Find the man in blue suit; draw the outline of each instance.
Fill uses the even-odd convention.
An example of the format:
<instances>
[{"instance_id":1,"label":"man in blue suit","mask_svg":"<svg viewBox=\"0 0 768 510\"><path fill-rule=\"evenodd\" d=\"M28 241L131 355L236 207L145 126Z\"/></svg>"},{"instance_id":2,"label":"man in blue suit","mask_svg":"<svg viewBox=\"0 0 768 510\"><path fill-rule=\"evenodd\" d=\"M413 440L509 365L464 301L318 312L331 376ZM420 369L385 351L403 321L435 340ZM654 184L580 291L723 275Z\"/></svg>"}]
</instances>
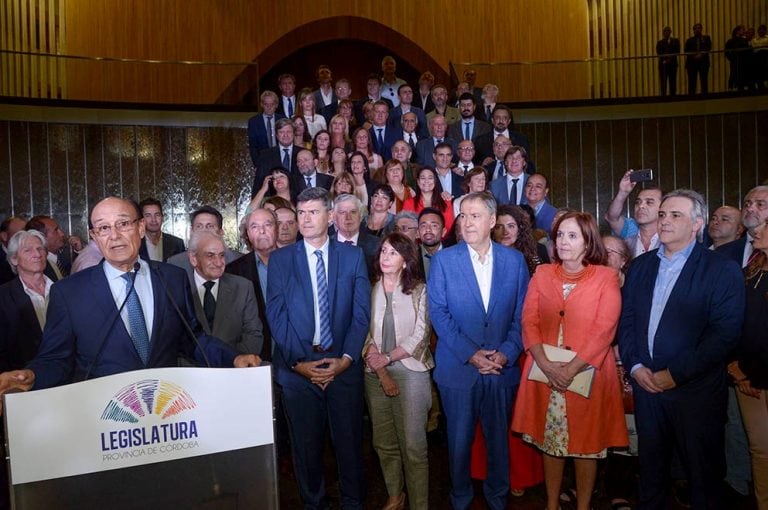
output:
<instances>
[{"instance_id":1,"label":"man in blue suit","mask_svg":"<svg viewBox=\"0 0 768 510\"><path fill-rule=\"evenodd\" d=\"M358 247L335 242L329 238L330 204L327 190L315 187L304 190L297 198L297 212L303 240L273 252L269 261L267 293L267 319L270 326L274 345L273 363L289 423L295 471L305 509L328 509L329 505L325 487L323 453L327 423L333 441L339 473L341 507L345 509L363 509L364 491L362 450L363 376L361 354L370 319L370 287L363 252Z\"/></svg>"},{"instance_id":2,"label":"man in blue suit","mask_svg":"<svg viewBox=\"0 0 768 510\"><path fill-rule=\"evenodd\" d=\"M275 92L267 90L262 93L260 97L262 113L250 118L248 122L248 140L249 150L253 164L256 165L261 152L277 145L276 121L285 117L282 113L278 113L279 98Z\"/></svg>"},{"instance_id":3,"label":"man in blue suit","mask_svg":"<svg viewBox=\"0 0 768 510\"><path fill-rule=\"evenodd\" d=\"M139 258L139 249L144 230L144 222L136 205L125 199L110 197L98 202L91 214L91 235L97 241L105 259L102 263L79 272L52 287L43 339L37 355L24 370L0 374L0 394L11 386L26 389L51 387L91 377L103 376L146 368L176 366L179 355L194 356L202 363L206 357L214 366L257 366L260 361L255 355L239 355L222 341L200 335L198 339L200 350L185 330L184 319L193 329L197 328L187 277L183 270L162 263L148 262ZM124 301L122 312L117 314Z\"/></svg>"},{"instance_id":4,"label":"man in blue suit","mask_svg":"<svg viewBox=\"0 0 768 510\"><path fill-rule=\"evenodd\" d=\"M499 205L520 205L527 204L527 200L525 194L525 187L528 176L526 172L528 154L523 147L513 145L507 151L504 157L504 166L506 170L505 175L492 181L490 185L490 190Z\"/></svg>"},{"instance_id":5,"label":"man in blue suit","mask_svg":"<svg viewBox=\"0 0 768 510\"><path fill-rule=\"evenodd\" d=\"M438 337L434 378L438 386L447 422L449 463L452 485L450 497L453 509L468 509L474 496L470 474L470 452L478 419L482 425L488 452L488 473L484 485L484 494L490 509L506 509L509 486L508 433L513 405L520 379L520 371L516 362L522 350L521 331L522 306L529 279L526 263L519 252L501 246L491 241L491 232L495 224L496 201L486 192L466 195L461 204L460 224L464 241L453 247L439 251L432 259L428 279L428 293L431 321Z\"/></svg>"},{"instance_id":6,"label":"man in blue suit","mask_svg":"<svg viewBox=\"0 0 768 510\"><path fill-rule=\"evenodd\" d=\"M676 190L665 196L659 209L658 229L661 247L633 260L623 288L623 306L619 332L619 346L623 363L630 371L632 377L639 445L640 477L640 509L669 508L671 462L674 451L678 452L690 484L693 509L724 509L721 490L725 474L724 429L726 420L727 386L726 363L739 338L744 310L744 284L739 265L696 241L704 226L705 206L702 196L691 190Z\"/></svg>"}]
</instances>

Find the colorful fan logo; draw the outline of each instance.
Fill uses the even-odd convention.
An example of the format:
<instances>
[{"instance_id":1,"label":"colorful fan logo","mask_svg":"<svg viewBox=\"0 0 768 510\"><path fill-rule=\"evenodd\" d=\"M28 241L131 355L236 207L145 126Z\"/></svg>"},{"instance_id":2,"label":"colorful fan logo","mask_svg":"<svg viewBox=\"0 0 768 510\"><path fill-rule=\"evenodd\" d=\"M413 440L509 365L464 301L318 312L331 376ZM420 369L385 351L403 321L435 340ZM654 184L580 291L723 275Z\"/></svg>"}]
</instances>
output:
<instances>
[{"instance_id":1,"label":"colorful fan logo","mask_svg":"<svg viewBox=\"0 0 768 510\"><path fill-rule=\"evenodd\" d=\"M139 419L152 414L157 415L163 420L182 412L196 407L195 402L185 390L176 384L166 381L150 379L136 382L121 389L109 402L101 415L101 419L125 423L137 423Z\"/></svg>"}]
</instances>

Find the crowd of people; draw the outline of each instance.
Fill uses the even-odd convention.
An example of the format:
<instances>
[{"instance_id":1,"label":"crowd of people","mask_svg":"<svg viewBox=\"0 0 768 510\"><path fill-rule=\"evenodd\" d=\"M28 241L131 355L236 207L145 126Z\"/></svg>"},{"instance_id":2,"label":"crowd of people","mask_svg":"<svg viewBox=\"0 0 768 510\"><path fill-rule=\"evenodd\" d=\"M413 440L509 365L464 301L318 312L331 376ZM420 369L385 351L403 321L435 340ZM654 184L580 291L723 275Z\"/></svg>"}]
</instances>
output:
<instances>
[{"instance_id":1,"label":"crowd of people","mask_svg":"<svg viewBox=\"0 0 768 510\"><path fill-rule=\"evenodd\" d=\"M756 29L740 24L732 29L731 36L724 45L724 54L729 64L728 90L745 90L764 89L768 80L768 37L766 25L762 24ZM685 66L688 82L688 94L695 94L699 82L699 93L706 94L709 90L710 52L714 49L711 37L703 33L703 25L697 22L692 27L693 35L685 40L683 51L685 55ZM680 39L672 36L672 29L668 26L662 29L662 37L656 44L660 89L660 93L663 97L668 93L673 96L677 94L678 57L681 51Z\"/></svg>"},{"instance_id":2,"label":"crowd of people","mask_svg":"<svg viewBox=\"0 0 768 510\"><path fill-rule=\"evenodd\" d=\"M474 87L474 73L469 70L455 100L425 71L415 88L397 78L394 58L386 57L380 74L368 78L367 98L353 103L348 80L333 81L329 67L318 67L318 89L296 92L292 75L279 77L280 95L266 90L261 97L263 111L249 121L249 147L256 168L251 200L239 228L246 254L225 246L222 213L208 205L191 212L188 243L163 231L162 202L109 197L96 204L89 217L89 244L68 238L76 256L72 265L63 255L67 237L52 217L8 218L1 223L0 350L0 391L44 388L124 371L181 364L243 367L272 362L277 404L276 438L280 459L290 459L305 508L329 508L324 452L328 432L336 459L341 508L425 509L429 507L428 433L443 434L448 453L452 507L469 509L475 496L472 478L481 479L487 507L500 510L530 487L545 482L548 510L570 503L580 510L590 509L601 464L612 509L667 508L671 497L688 498L693 508L726 508L725 483L743 495L753 486L759 509L768 509L768 346L765 336L768 303L768 185L751 188L740 207L706 203L698 192L682 189L666 192L645 182L639 191L631 170L624 173L604 219L612 234L601 238L598 218L549 203L549 180L531 161L527 139L516 131L509 108L496 102L498 86ZM366 407L388 497L385 501L367 501L363 465L364 412ZM576 485L564 485L564 468L572 459ZM190 323L200 342L197 348L183 326ZM635 197L631 216L624 213L628 198ZM169 291L154 293L158 281Z\"/></svg>"}]
</instances>

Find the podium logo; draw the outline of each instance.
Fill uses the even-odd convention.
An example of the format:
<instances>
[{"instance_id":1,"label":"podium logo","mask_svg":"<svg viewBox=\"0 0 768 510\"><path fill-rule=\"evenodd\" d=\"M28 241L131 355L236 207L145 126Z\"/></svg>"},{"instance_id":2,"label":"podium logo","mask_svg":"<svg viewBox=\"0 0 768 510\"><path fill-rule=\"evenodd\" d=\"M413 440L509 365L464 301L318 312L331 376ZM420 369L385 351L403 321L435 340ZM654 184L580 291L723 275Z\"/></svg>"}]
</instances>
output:
<instances>
[{"instance_id":1,"label":"podium logo","mask_svg":"<svg viewBox=\"0 0 768 510\"><path fill-rule=\"evenodd\" d=\"M163 420L187 410L195 408L196 404L189 394L181 387L171 382L152 379L137 382L123 388L111 399L101 415L101 419L125 423L138 423L140 418L150 415L157 415Z\"/></svg>"},{"instance_id":2,"label":"podium logo","mask_svg":"<svg viewBox=\"0 0 768 510\"><path fill-rule=\"evenodd\" d=\"M196 407L196 403L183 388L172 382L154 379L148 379L133 383L123 388L109 401L101 415L101 421L116 422L121 425L112 425L120 428L100 433L102 457L103 462L147 455L166 454L198 447L197 439L198 435L197 425L194 419L184 420L177 416Z\"/></svg>"}]
</instances>

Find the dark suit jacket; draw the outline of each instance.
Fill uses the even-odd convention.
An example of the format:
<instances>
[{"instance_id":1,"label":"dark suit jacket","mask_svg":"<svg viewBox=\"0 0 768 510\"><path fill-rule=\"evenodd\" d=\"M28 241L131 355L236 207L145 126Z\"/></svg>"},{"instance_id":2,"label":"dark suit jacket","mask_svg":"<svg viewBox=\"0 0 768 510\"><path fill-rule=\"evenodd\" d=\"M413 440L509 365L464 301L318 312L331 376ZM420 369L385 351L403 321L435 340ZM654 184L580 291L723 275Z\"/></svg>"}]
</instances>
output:
<instances>
[{"instance_id":1,"label":"dark suit jacket","mask_svg":"<svg viewBox=\"0 0 768 510\"><path fill-rule=\"evenodd\" d=\"M451 170L450 172L451 178L451 182L452 190L451 190L453 198L457 198L465 194L463 188L462 189L463 178Z\"/></svg>"},{"instance_id":2,"label":"dark suit jacket","mask_svg":"<svg viewBox=\"0 0 768 510\"><path fill-rule=\"evenodd\" d=\"M504 353L508 359L516 360L522 351L521 327L522 307L529 279L528 267L521 253L492 242L493 258L492 282L488 312L484 308L479 287L474 273L467 244L462 242L454 246L438 251L431 259L427 288L429 301L430 318L438 338L435 360L435 380L439 385L454 388L468 389L478 381L481 375L468 361L479 349L495 349ZM521 370L513 360L497 375L501 385L510 387L519 383Z\"/></svg>"},{"instance_id":3,"label":"dark suit jacket","mask_svg":"<svg viewBox=\"0 0 768 510\"><path fill-rule=\"evenodd\" d=\"M366 98L358 100L354 104L354 111L358 126L362 126L366 120L363 113L363 106L370 100L366 95ZM394 105L389 99L381 97L380 100L386 102L390 111L393 109Z\"/></svg>"},{"instance_id":4,"label":"dark suit jacket","mask_svg":"<svg viewBox=\"0 0 768 510\"><path fill-rule=\"evenodd\" d=\"M0 371L22 369L37 354L42 338L42 332L33 306L29 296L25 293L21 280L17 277L0 286L0 337Z\"/></svg>"},{"instance_id":5,"label":"dark suit jacket","mask_svg":"<svg viewBox=\"0 0 768 510\"><path fill-rule=\"evenodd\" d=\"M46 267L43 273L53 281L55 282L59 280L59 278L50 261L46 261Z\"/></svg>"},{"instance_id":6,"label":"dark suit jacket","mask_svg":"<svg viewBox=\"0 0 768 510\"><path fill-rule=\"evenodd\" d=\"M316 181L316 185L330 191L333 184L333 177L329 175L320 173L315 173ZM307 188L305 177L300 174L292 176L294 177L292 185L297 195Z\"/></svg>"},{"instance_id":7,"label":"dark suit jacket","mask_svg":"<svg viewBox=\"0 0 768 510\"><path fill-rule=\"evenodd\" d=\"M678 55L681 47L679 38L670 38L669 40L665 39L660 39L656 45L656 52L658 56L667 55L673 55L665 58L669 60L666 63L662 62L662 58L659 59L659 64L677 67L678 63Z\"/></svg>"},{"instance_id":8,"label":"dark suit jacket","mask_svg":"<svg viewBox=\"0 0 768 510\"><path fill-rule=\"evenodd\" d=\"M216 310L212 329L208 323L198 292L193 287L192 294L196 316L206 334L214 336L226 343L239 353L260 355L263 346L262 325L259 316L254 291L250 282L246 279L236 275L225 273L218 281L219 288L216 299Z\"/></svg>"},{"instance_id":9,"label":"dark suit jacket","mask_svg":"<svg viewBox=\"0 0 768 510\"><path fill-rule=\"evenodd\" d=\"M489 189L499 205L509 204L509 194L507 189L506 174L505 176L493 180L490 184ZM518 183L518 188L522 190L520 202L517 205L527 204L527 202L524 191L526 181L528 174L523 172L520 177L521 180Z\"/></svg>"},{"instance_id":10,"label":"dark suit jacket","mask_svg":"<svg viewBox=\"0 0 768 510\"><path fill-rule=\"evenodd\" d=\"M417 115L418 125L416 133L419 139L427 137L429 134L426 116L423 110L417 106L412 106L411 111ZM402 109L400 105L390 110L387 125L388 129L393 129L402 132L402 123L401 125Z\"/></svg>"},{"instance_id":11,"label":"dark suit jacket","mask_svg":"<svg viewBox=\"0 0 768 510\"><path fill-rule=\"evenodd\" d=\"M276 112L285 117L289 116L283 105L283 96L278 93L278 106ZM298 99L294 94L293 99L293 113L296 114L297 110L297 103Z\"/></svg>"},{"instance_id":12,"label":"dark suit jacket","mask_svg":"<svg viewBox=\"0 0 768 510\"><path fill-rule=\"evenodd\" d=\"M435 163L433 155L435 146L433 137L431 136L425 138L417 143L415 152L416 156L416 162L422 166L434 168L435 167ZM449 143L452 147L454 154L456 153L457 143L454 139L447 137L443 139L445 143Z\"/></svg>"},{"instance_id":13,"label":"dark suit jacket","mask_svg":"<svg viewBox=\"0 0 768 510\"><path fill-rule=\"evenodd\" d=\"M353 361L352 366L336 377L331 384L355 385L362 384L362 367L361 352L370 324L370 287L362 250L356 247L337 243L331 239L327 263L328 285L333 343L329 353L314 352L312 345L315 328L314 310L315 302L312 292L310 273L304 242L298 242L274 252L270 255L267 306L267 316L271 329L275 346L273 360L277 383L296 389L309 388L313 386L311 382L291 369L297 362L349 355Z\"/></svg>"},{"instance_id":14,"label":"dark suit jacket","mask_svg":"<svg viewBox=\"0 0 768 510\"><path fill-rule=\"evenodd\" d=\"M314 91L315 109L318 114L322 114L322 110L326 107L322 94L319 88ZM333 87L331 88L332 94L331 102L328 104L335 109L338 102L338 98L335 93L335 89Z\"/></svg>"},{"instance_id":15,"label":"dark suit jacket","mask_svg":"<svg viewBox=\"0 0 768 510\"><path fill-rule=\"evenodd\" d=\"M712 48L712 42L709 35L702 35L700 42L698 51L702 52L702 55L700 59L696 59L693 54L697 52L697 42L698 38L694 36L687 39L684 46L684 53L693 53L686 56L686 68L699 66L707 68L709 67L709 53Z\"/></svg>"},{"instance_id":16,"label":"dark suit jacket","mask_svg":"<svg viewBox=\"0 0 768 510\"><path fill-rule=\"evenodd\" d=\"M90 267L63 280L52 287L49 302L46 326L38 355L26 366L36 374L35 389L45 388L82 380L103 344L103 350L90 376L97 377L146 368L176 366L179 353L203 362L202 355L186 331L166 292L171 295L180 308L184 317L198 336L198 341L214 366L231 366L237 353L219 340L203 335L195 317L188 280L183 270L167 264L149 262L154 300L153 330L150 334L150 352L147 366L142 362L123 322L117 315L117 308L104 272L103 261L96 266Z\"/></svg>"},{"instance_id":17,"label":"dark suit jacket","mask_svg":"<svg viewBox=\"0 0 768 510\"><path fill-rule=\"evenodd\" d=\"M165 262L171 257L179 253L183 253L186 249L184 245L184 241L182 239L167 233L163 232L161 237L162 241L163 262ZM141 242L140 251L139 253L141 258L148 261L150 260L146 245L147 241L146 238L142 238Z\"/></svg>"},{"instance_id":18,"label":"dark suit jacket","mask_svg":"<svg viewBox=\"0 0 768 510\"><path fill-rule=\"evenodd\" d=\"M377 133L376 131L377 127L374 126L369 129L369 131L375 152L381 155L384 161L385 162L391 159L391 150L392 146L401 136L402 132L402 128L396 129L387 126L384 131L384 148L378 148L377 137Z\"/></svg>"},{"instance_id":19,"label":"dark suit jacket","mask_svg":"<svg viewBox=\"0 0 768 510\"><path fill-rule=\"evenodd\" d=\"M483 135L492 131L492 128L490 124L476 117L475 118L472 138L473 142ZM459 141L464 139L463 131L464 125L464 120L460 119L459 121L448 126L447 135L449 137Z\"/></svg>"},{"instance_id":20,"label":"dark suit jacket","mask_svg":"<svg viewBox=\"0 0 768 510\"><path fill-rule=\"evenodd\" d=\"M744 252L747 241L747 236L745 235L740 238L725 244L716 249L717 252L721 253L728 258L735 261L741 267L743 262Z\"/></svg>"},{"instance_id":21,"label":"dark suit jacket","mask_svg":"<svg viewBox=\"0 0 768 510\"><path fill-rule=\"evenodd\" d=\"M264 150L269 148L269 140L263 113L260 113L255 116L251 117L248 122L248 144L251 157L255 166L257 163L259 154ZM282 114L277 112L273 115L272 122L273 130L276 121L286 117ZM277 144L276 137L274 142Z\"/></svg>"},{"instance_id":22,"label":"dark suit jacket","mask_svg":"<svg viewBox=\"0 0 768 510\"><path fill-rule=\"evenodd\" d=\"M282 153L280 145L264 150L259 157L256 165L256 169L252 191L251 198L253 198L261 187L266 176L270 175L273 168L279 167L283 167L282 158ZM296 165L297 154L301 150L305 149L299 146L293 145L291 152L291 168L288 169L291 174L300 174Z\"/></svg>"},{"instance_id":23,"label":"dark suit jacket","mask_svg":"<svg viewBox=\"0 0 768 510\"><path fill-rule=\"evenodd\" d=\"M496 135L494 129L480 136L473 140L475 145L476 153L476 157L478 161L483 161L486 157L495 158L493 151L493 145ZM520 146L524 148L528 154L530 159L531 154L528 137L521 132L509 130L508 131L512 144ZM527 169L528 174L534 172ZM533 163L529 160L529 167Z\"/></svg>"},{"instance_id":24,"label":"dark suit jacket","mask_svg":"<svg viewBox=\"0 0 768 510\"><path fill-rule=\"evenodd\" d=\"M262 324L263 342L263 346L259 357L265 360L272 360L272 341L270 328L266 318L266 297L262 293L258 270L254 253L248 253L226 265L226 272L231 274L240 276L252 282L255 297L258 309L258 314Z\"/></svg>"},{"instance_id":25,"label":"dark suit jacket","mask_svg":"<svg viewBox=\"0 0 768 510\"><path fill-rule=\"evenodd\" d=\"M706 249L701 243L696 243L673 288L661 317L655 337L652 358L648 348L648 331L655 283L660 264L657 249L642 255L632 262L622 290L623 306L618 335L621 355L624 366L629 370L639 362L652 371L668 369L677 385L675 389L663 393L670 398L707 399L710 392L725 384L725 365L731 352L738 343L744 311L744 284L740 266L719 253Z\"/></svg>"},{"instance_id":26,"label":"dark suit jacket","mask_svg":"<svg viewBox=\"0 0 768 510\"><path fill-rule=\"evenodd\" d=\"M433 110L434 106L433 102L431 98L431 94L428 94L425 102L422 102L421 95L418 90L414 92L414 104L418 107L422 109L426 113L427 113Z\"/></svg>"},{"instance_id":27,"label":"dark suit jacket","mask_svg":"<svg viewBox=\"0 0 768 510\"><path fill-rule=\"evenodd\" d=\"M0 285L8 282L14 279L16 276L12 269L6 253L1 247L0 249Z\"/></svg>"}]
</instances>

